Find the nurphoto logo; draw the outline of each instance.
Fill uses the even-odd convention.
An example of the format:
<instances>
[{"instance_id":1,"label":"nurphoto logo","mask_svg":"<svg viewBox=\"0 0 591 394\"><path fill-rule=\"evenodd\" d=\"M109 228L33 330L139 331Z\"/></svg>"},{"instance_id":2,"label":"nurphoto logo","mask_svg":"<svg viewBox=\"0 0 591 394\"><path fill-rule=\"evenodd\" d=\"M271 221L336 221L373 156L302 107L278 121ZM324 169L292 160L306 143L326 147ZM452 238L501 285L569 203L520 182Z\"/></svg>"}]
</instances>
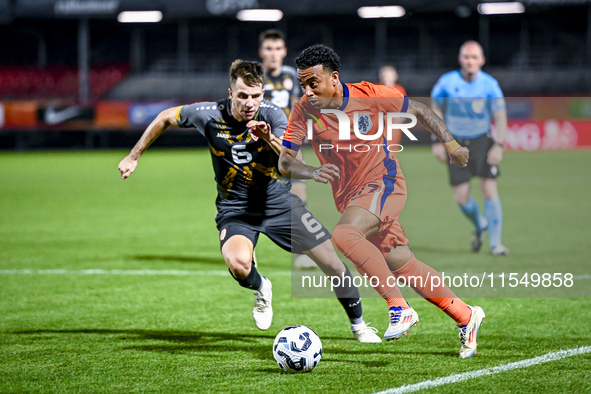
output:
<instances>
[{"instance_id":1,"label":"nurphoto logo","mask_svg":"<svg viewBox=\"0 0 591 394\"><path fill-rule=\"evenodd\" d=\"M373 125L371 115L366 113L353 112L353 130L355 137L363 141L373 141L385 137L386 141L393 140L392 134L394 130L401 130L411 141L418 141L409 129L413 127L417 124L417 119L415 115L407 113L393 112L386 113L386 129L384 134L384 113L378 113L378 127L376 133L370 134ZM334 109L320 109L321 114L325 114L336 115L338 122L338 142L351 140L351 121L349 117L345 112ZM319 144L319 151L335 149L362 152L366 152L370 151L372 146L381 147L385 145L384 143L378 144L360 144L350 145L346 147L337 145L336 146L331 142ZM314 119L307 119L307 139L312 141L313 137L314 120L319 126L321 131L316 134L321 134L328 129L326 122L322 122L316 117L308 113ZM386 149L391 152L399 152L403 150L402 144L391 144L386 146ZM410 119L409 123L395 123L394 119Z\"/></svg>"}]
</instances>

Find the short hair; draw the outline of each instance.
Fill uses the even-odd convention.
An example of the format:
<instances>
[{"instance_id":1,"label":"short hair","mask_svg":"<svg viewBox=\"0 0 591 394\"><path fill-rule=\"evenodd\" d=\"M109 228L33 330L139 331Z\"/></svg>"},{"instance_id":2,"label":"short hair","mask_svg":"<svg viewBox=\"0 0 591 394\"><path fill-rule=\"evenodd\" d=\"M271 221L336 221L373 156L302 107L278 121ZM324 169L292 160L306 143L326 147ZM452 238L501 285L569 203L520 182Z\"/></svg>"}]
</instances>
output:
<instances>
[{"instance_id":1,"label":"short hair","mask_svg":"<svg viewBox=\"0 0 591 394\"><path fill-rule=\"evenodd\" d=\"M330 71L339 71L340 67L340 59L337 53L332 49L322 44L316 44L303 50L295 60L298 69L303 70L317 65L321 65Z\"/></svg>"},{"instance_id":2,"label":"short hair","mask_svg":"<svg viewBox=\"0 0 591 394\"><path fill-rule=\"evenodd\" d=\"M270 29L263 31L259 36L259 46L260 44L261 46L264 41L269 39L274 40L283 40L285 43L285 38L283 33L279 30L275 29Z\"/></svg>"},{"instance_id":3,"label":"short hair","mask_svg":"<svg viewBox=\"0 0 591 394\"><path fill-rule=\"evenodd\" d=\"M387 70L392 71L398 72L397 71L397 69L392 65L388 64L380 67L379 72Z\"/></svg>"},{"instance_id":4,"label":"short hair","mask_svg":"<svg viewBox=\"0 0 591 394\"><path fill-rule=\"evenodd\" d=\"M263 84L263 80L264 72L261 63L254 61L245 61L240 59L236 59L232 64L230 68L230 78L231 86L235 86L236 80L239 78L241 78L247 86L254 86Z\"/></svg>"},{"instance_id":5,"label":"short hair","mask_svg":"<svg viewBox=\"0 0 591 394\"><path fill-rule=\"evenodd\" d=\"M461 53L463 49L467 47L467 46L471 46L473 45L478 47L483 55L484 55L484 51L481 44L478 41L474 40L469 40L465 42L460 46L459 54L460 53Z\"/></svg>"}]
</instances>

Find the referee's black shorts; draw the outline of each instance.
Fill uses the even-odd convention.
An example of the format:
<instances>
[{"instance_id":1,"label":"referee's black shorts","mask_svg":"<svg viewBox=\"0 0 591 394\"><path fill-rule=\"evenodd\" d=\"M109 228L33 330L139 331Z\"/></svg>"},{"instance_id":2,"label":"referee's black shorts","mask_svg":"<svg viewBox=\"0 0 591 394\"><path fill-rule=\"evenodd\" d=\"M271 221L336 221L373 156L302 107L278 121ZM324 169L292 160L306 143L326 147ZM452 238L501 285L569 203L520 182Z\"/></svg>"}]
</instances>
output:
<instances>
[{"instance_id":1,"label":"referee's black shorts","mask_svg":"<svg viewBox=\"0 0 591 394\"><path fill-rule=\"evenodd\" d=\"M310 250L331 238L331 234L309 211L301 199L290 193L291 207L286 204L286 210L278 215L265 217L264 215L240 214L219 212L217 218L217 227L220 232L220 249L232 235L242 235L249 239L256 246L260 232L264 234L280 247L289 252L297 254Z\"/></svg>"},{"instance_id":2,"label":"referee's black shorts","mask_svg":"<svg viewBox=\"0 0 591 394\"><path fill-rule=\"evenodd\" d=\"M456 186L470 181L472 177L477 176L483 178L495 179L500 173L497 165L491 166L487 163L487 155L494 142L488 133L472 139L462 138L456 138L456 141L462 146L469 148L469 159L467 167L461 168L454 164L448 164L451 185Z\"/></svg>"}]
</instances>

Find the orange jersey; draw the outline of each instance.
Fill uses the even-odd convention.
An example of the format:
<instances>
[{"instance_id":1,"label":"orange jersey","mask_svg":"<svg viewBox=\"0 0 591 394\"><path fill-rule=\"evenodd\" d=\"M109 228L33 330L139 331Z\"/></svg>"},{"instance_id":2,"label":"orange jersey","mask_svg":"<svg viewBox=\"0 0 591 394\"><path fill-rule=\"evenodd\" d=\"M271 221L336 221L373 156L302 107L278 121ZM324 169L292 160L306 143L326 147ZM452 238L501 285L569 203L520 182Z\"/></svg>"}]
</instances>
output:
<instances>
[{"instance_id":1,"label":"orange jersey","mask_svg":"<svg viewBox=\"0 0 591 394\"><path fill-rule=\"evenodd\" d=\"M407 96L407 93L404 87L401 85L397 83L395 83L394 86L397 90L405 96ZM379 85L386 86L384 85L377 83Z\"/></svg>"},{"instance_id":2,"label":"orange jersey","mask_svg":"<svg viewBox=\"0 0 591 394\"><path fill-rule=\"evenodd\" d=\"M385 189L382 194L385 201L388 196L394 192L397 179L404 179L397 160L392 152L399 151L400 146L387 137L388 113L406 112L408 105L408 98L394 88L363 82L352 84L343 84L344 100L339 114L323 113L315 108L305 99L298 101L295 105L284 135L283 145L290 149L299 150L310 129L312 136L309 141L322 164L330 163L339 167L341 178L332 182L333 197L338 210L342 213L353 197L366 185L373 183L383 184ZM342 122L346 122L343 118L344 113L349 121L349 133L343 134L346 129L340 129Z\"/></svg>"},{"instance_id":3,"label":"orange jersey","mask_svg":"<svg viewBox=\"0 0 591 394\"><path fill-rule=\"evenodd\" d=\"M399 84L395 84L394 88L395 87L398 90L405 96L407 95L405 88Z\"/></svg>"}]
</instances>

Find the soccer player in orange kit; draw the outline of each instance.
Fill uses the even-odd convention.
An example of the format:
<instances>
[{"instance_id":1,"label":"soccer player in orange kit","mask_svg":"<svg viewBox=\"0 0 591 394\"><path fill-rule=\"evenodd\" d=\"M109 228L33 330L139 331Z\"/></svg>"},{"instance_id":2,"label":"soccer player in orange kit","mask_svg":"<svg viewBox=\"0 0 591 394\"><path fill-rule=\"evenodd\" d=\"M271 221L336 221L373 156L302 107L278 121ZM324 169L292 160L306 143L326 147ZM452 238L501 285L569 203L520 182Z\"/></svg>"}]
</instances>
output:
<instances>
[{"instance_id":1,"label":"soccer player in orange kit","mask_svg":"<svg viewBox=\"0 0 591 394\"><path fill-rule=\"evenodd\" d=\"M442 120L426 105L409 99L396 89L364 82L352 84L342 83L339 78L340 59L331 48L318 44L303 50L296 60L298 79L304 92L304 98L295 104L284 138L278 167L283 174L296 178L312 179L322 183L331 182L336 207L342 215L333 233L333 242L342 254L351 260L360 273L370 278L370 284L388 302L390 322L383 338L396 340L404 335L419 321L417 313L404 299L395 281L401 278L420 295L438 307L456 322L462 343L460 358L472 357L477 351L477 334L485 314L479 306L467 306L448 286L433 286L432 277L442 278L438 272L416 258L408 246L408 241L398 219L406 201L406 182L397 159L391 151L397 151L399 146L388 145L386 125L392 118L404 113L416 118L445 145L452 163L462 167L467 165L469 151L455 141ZM295 158L306 135L321 163L320 167L308 166ZM409 127L415 124L399 125Z\"/></svg>"}]
</instances>

